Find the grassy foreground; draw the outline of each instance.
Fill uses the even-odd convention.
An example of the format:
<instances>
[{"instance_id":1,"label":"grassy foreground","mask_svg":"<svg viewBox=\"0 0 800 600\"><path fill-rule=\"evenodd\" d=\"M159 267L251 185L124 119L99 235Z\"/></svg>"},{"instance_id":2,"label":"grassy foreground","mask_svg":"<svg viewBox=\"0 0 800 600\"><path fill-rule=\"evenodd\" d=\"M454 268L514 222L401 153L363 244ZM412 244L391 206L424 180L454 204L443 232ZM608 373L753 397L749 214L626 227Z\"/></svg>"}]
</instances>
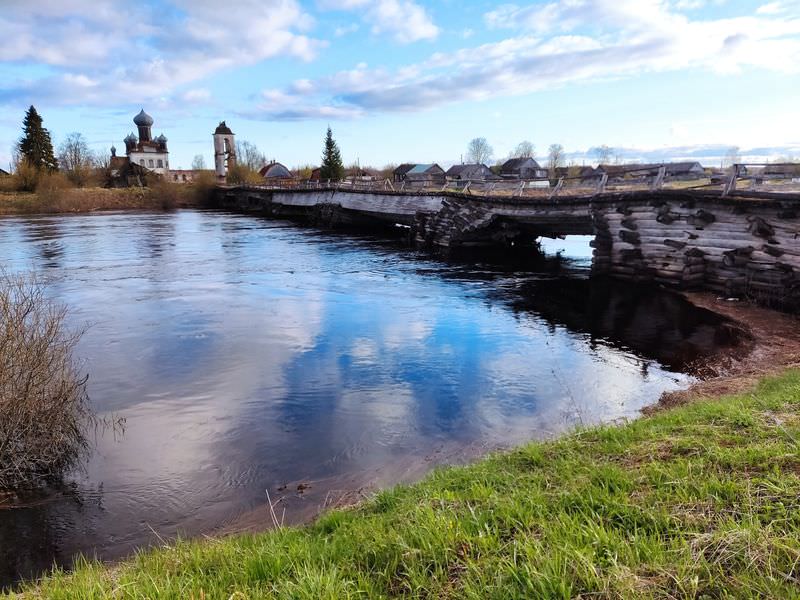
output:
<instances>
[{"instance_id":1,"label":"grassy foreground","mask_svg":"<svg viewBox=\"0 0 800 600\"><path fill-rule=\"evenodd\" d=\"M299 598L320 599L408 597L443 598L800 598L800 447L800 371L790 371L780 377L765 379L754 393L695 403L626 424L583 430L552 442L534 444L480 461L472 466L439 470L418 484L383 492L356 509L327 513L311 526L215 540L190 541L143 553L116 567L83 562L73 574L57 574L24 592L26 597L69 598Z\"/></svg>"}]
</instances>

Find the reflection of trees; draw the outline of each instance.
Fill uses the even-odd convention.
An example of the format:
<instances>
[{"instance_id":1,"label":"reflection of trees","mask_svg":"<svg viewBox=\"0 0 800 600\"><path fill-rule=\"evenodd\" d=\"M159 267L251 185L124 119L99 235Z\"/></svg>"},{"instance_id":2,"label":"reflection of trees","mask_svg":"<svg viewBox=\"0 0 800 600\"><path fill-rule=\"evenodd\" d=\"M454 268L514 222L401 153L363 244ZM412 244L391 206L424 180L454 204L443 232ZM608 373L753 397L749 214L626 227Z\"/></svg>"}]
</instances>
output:
<instances>
[{"instance_id":1,"label":"reflection of trees","mask_svg":"<svg viewBox=\"0 0 800 600\"><path fill-rule=\"evenodd\" d=\"M60 218L38 218L22 221L22 235L28 241L32 242L41 258L41 266L48 268L60 268L64 252L64 248L62 239L63 233Z\"/></svg>"},{"instance_id":2,"label":"reflection of trees","mask_svg":"<svg viewBox=\"0 0 800 600\"><path fill-rule=\"evenodd\" d=\"M15 507L0 509L0 590L5 586L10 586L21 580L34 578L51 569L53 564L70 565L73 558L77 523L87 521L79 514L86 511L99 509L102 496L102 489L89 492L80 490L75 484L64 484L34 494L22 495L9 501L7 505Z\"/></svg>"}]
</instances>

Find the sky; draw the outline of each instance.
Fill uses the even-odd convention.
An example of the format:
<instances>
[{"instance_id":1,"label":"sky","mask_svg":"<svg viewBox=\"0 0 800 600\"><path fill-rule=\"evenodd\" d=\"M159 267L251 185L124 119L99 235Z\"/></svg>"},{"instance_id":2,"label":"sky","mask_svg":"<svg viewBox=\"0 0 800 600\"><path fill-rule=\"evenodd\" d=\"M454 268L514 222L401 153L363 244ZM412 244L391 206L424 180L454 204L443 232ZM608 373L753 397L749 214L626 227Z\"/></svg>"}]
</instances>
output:
<instances>
[{"instance_id":1,"label":"sky","mask_svg":"<svg viewBox=\"0 0 800 600\"><path fill-rule=\"evenodd\" d=\"M213 159L212 132L224 119L238 137L256 144L267 157L291 166L319 163L325 131L330 124L346 162L377 166L405 162L438 162L445 167L460 160L472 138L486 137L500 161L523 139L535 143L537 158L546 157L549 144L562 143L571 161L589 164L596 158L592 148L607 144L622 161L695 159L713 167L735 146L746 161L800 156L800 0L519 0L515 3L455 0L163 0L0 0L0 159L0 166L8 165L28 105L36 105L57 147L70 132L81 132L96 152L108 153L111 145L124 149L123 138L135 128L131 120L142 107L155 118L154 133L168 136L171 168L188 168L197 153L210 165Z\"/></svg>"}]
</instances>

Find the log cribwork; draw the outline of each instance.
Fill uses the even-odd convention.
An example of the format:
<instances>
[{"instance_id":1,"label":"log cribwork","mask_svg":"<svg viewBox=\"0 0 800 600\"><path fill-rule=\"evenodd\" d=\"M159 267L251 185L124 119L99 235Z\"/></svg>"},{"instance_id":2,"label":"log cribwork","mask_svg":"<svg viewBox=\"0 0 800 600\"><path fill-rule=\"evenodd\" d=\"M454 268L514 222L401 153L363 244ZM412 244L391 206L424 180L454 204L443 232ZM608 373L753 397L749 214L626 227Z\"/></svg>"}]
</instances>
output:
<instances>
[{"instance_id":1,"label":"log cribwork","mask_svg":"<svg viewBox=\"0 0 800 600\"><path fill-rule=\"evenodd\" d=\"M552 198L520 198L505 196L475 196L445 192L425 194L388 191L296 190L273 190L254 188L218 188L218 197L221 207L289 218L303 218L321 226L408 227L411 241L420 247L447 249L462 247L508 245L523 246L541 236L593 235L593 272L636 281L652 281L683 288L706 289L729 295L744 296L763 303L800 308L800 203L800 196L740 192L726 197L703 192L662 190Z\"/></svg>"}]
</instances>

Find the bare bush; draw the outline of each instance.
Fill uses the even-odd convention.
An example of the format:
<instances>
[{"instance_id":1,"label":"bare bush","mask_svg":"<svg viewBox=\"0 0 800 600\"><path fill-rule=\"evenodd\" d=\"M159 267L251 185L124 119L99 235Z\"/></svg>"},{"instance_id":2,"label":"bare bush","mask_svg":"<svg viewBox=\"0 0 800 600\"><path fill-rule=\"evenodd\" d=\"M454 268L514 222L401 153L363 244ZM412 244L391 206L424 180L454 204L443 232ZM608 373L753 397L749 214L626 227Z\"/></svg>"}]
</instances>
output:
<instances>
[{"instance_id":1,"label":"bare bush","mask_svg":"<svg viewBox=\"0 0 800 600\"><path fill-rule=\"evenodd\" d=\"M9 274L0 270L0 490L12 490L59 478L67 470L74 467L88 449L86 429L94 420L89 406L86 388L87 376L82 374L72 355L81 332L69 332L65 326L66 309L48 300L41 285L33 277Z\"/></svg>"}]
</instances>

